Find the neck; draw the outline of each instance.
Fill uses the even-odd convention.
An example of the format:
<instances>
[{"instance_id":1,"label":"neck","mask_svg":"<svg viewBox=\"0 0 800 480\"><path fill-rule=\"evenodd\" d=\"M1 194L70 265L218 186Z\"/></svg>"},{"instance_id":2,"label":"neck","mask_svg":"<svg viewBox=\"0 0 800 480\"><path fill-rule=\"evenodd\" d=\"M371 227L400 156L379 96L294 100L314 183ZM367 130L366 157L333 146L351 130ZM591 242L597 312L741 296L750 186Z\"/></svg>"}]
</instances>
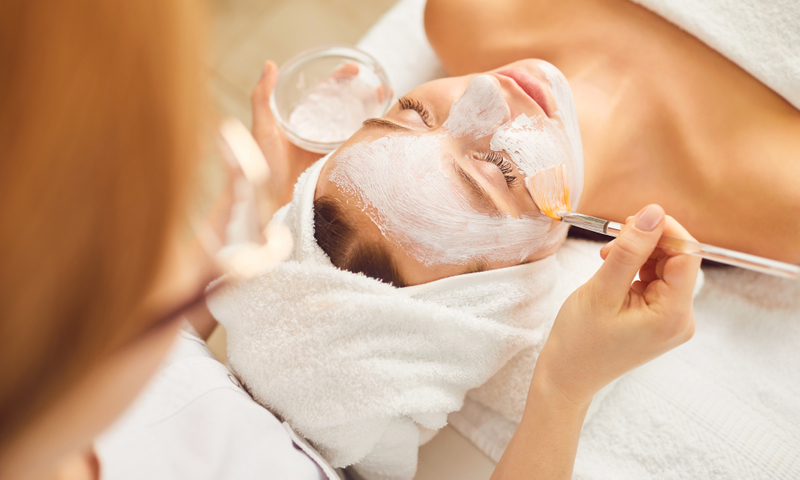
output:
<instances>
[{"instance_id":1,"label":"neck","mask_svg":"<svg viewBox=\"0 0 800 480\"><path fill-rule=\"evenodd\" d=\"M627 156L641 164L659 165L670 164L712 183L722 175L720 162L705 160L739 156L748 148L753 149L754 129L758 129L758 148L775 148L788 143L797 147L798 140L790 141L800 125L797 110L746 72L695 38L653 13L628 1L568 0L570 5L561 5L537 26L535 43L543 58L553 63L563 71L569 80L575 97L586 156L586 176L601 185L606 184L604 161L620 162ZM793 117L794 121L785 122L786 117Z\"/></svg>"}]
</instances>

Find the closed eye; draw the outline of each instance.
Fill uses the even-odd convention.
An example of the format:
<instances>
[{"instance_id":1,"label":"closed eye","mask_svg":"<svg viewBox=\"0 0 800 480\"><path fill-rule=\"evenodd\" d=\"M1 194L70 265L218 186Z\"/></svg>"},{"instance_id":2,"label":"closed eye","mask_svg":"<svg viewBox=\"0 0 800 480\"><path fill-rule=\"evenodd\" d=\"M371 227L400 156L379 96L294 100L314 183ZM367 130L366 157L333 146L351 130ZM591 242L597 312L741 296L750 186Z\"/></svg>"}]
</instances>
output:
<instances>
[{"instance_id":1,"label":"closed eye","mask_svg":"<svg viewBox=\"0 0 800 480\"><path fill-rule=\"evenodd\" d=\"M433 126L433 119L430 112L422 103L415 99L408 97L401 97L398 101L401 110L413 110L417 112L426 126L431 127Z\"/></svg>"},{"instance_id":2,"label":"closed eye","mask_svg":"<svg viewBox=\"0 0 800 480\"><path fill-rule=\"evenodd\" d=\"M476 159L494 164L496 165L503 175L509 187L516 185L517 176L513 175L514 170L510 161L504 157L499 152L493 151L487 152L475 152L473 155Z\"/></svg>"}]
</instances>

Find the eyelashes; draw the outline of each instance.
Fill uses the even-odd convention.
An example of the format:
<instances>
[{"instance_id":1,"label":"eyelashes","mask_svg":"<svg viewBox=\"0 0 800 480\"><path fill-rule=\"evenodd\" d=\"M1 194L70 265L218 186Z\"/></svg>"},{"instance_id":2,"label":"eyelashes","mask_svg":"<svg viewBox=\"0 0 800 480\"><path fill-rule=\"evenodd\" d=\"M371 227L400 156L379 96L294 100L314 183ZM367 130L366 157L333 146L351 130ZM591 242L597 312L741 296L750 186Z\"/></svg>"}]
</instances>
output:
<instances>
[{"instance_id":1,"label":"eyelashes","mask_svg":"<svg viewBox=\"0 0 800 480\"><path fill-rule=\"evenodd\" d=\"M473 154L476 159L495 164L504 176L506 182L509 187L516 185L517 181L517 176L513 175L513 167L510 161L504 157L498 152L492 151L487 152L477 152ZM430 128L433 124L432 116L427 108L418 100L408 97L401 97L398 101L401 110L412 110L418 113L425 124Z\"/></svg>"},{"instance_id":2,"label":"eyelashes","mask_svg":"<svg viewBox=\"0 0 800 480\"><path fill-rule=\"evenodd\" d=\"M513 173L513 168L510 161L505 158L499 152L492 151L488 152L476 152L475 155L478 160L488 162L496 165L503 175L508 186L513 186L516 184L517 178Z\"/></svg>"},{"instance_id":3,"label":"eyelashes","mask_svg":"<svg viewBox=\"0 0 800 480\"><path fill-rule=\"evenodd\" d=\"M427 125L425 126L431 127L433 123L431 113L427 110L422 103L415 99L408 97L401 97L398 101L401 110L413 110L417 112L423 121Z\"/></svg>"}]
</instances>

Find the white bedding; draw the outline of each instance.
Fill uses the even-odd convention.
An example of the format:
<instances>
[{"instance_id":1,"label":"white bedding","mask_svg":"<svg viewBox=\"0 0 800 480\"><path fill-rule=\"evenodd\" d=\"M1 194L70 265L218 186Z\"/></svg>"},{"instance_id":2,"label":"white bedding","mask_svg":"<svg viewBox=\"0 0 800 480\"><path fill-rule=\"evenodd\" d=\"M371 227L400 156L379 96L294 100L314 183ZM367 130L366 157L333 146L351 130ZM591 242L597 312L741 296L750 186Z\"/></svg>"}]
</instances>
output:
<instances>
[{"instance_id":1,"label":"white bedding","mask_svg":"<svg viewBox=\"0 0 800 480\"><path fill-rule=\"evenodd\" d=\"M800 109L800 2L792 0L631 0L654 12L693 35L732 61L783 97L796 108Z\"/></svg>"},{"instance_id":2,"label":"white bedding","mask_svg":"<svg viewBox=\"0 0 800 480\"><path fill-rule=\"evenodd\" d=\"M620 379L584 427L575 467L575 478L800 478L800 284L740 270L714 268L706 270L706 286L696 300L696 335L689 343ZM702 2L703 8L696 8L697 2L639 1L715 47L735 38L731 44L719 50L796 106L800 105L800 3L749 0L730 13L720 6L732 2L720 0ZM398 97L420 83L443 76L443 70L425 37L422 22L423 0L402 0L364 36L359 46L371 53L386 67ZM450 423L486 454L497 461L513 431L514 423L469 398L462 410L449 416Z\"/></svg>"}]
</instances>

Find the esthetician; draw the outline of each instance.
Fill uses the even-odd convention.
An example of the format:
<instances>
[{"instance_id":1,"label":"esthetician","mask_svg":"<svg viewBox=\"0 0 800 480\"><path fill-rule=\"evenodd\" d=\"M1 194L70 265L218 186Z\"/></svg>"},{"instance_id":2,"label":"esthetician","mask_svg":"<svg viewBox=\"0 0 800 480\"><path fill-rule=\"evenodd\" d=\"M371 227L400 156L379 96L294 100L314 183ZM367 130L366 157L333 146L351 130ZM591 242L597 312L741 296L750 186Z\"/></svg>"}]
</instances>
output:
<instances>
[{"instance_id":1,"label":"esthetician","mask_svg":"<svg viewBox=\"0 0 800 480\"><path fill-rule=\"evenodd\" d=\"M0 206L0 479L185 478L321 478L336 475L302 439L250 398L224 366L212 358L202 341L215 325L202 309L206 284L221 273L195 243L186 241L188 208L210 123L205 108L204 22L195 2L183 0L142 0L135 2L74 0L43 5L26 0L9 0L0 9ZM693 257L668 255L654 248L662 232L688 238L688 234L655 205L630 218L622 235L602 252L607 261L594 277L565 302L537 364L523 421L495 472L495 478L570 478L582 421L593 395L613 379L686 341L693 334L692 290L700 262ZM276 67L269 63L253 94L253 133L274 171L268 193L279 203L286 200L296 177L317 157L292 147L273 125L266 100L275 81ZM121 414L154 375L178 335L179 339L164 368L130 414L95 441ZM216 225L227 224L225 195ZM181 330L185 317L195 322Z\"/></svg>"}]
</instances>

